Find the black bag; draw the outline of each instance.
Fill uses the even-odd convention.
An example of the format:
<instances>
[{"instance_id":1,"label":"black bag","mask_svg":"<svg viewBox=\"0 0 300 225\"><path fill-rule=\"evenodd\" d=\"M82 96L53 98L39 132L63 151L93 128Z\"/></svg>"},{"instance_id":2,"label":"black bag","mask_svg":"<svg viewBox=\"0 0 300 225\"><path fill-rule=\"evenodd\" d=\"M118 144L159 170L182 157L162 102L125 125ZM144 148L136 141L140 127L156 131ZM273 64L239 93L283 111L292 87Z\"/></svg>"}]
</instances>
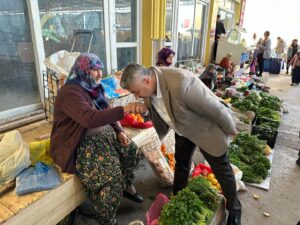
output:
<instances>
[{"instance_id":1,"label":"black bag","mask_svg":"<svg viewBox=\"0 0 300 225\"><path fill-rule=\"evenodd\" d=\"M269 71L272 74L280 74L281 69L282 65L282 59L280 58L272 58L270 62Z\"/></svg>"}]
</instances>

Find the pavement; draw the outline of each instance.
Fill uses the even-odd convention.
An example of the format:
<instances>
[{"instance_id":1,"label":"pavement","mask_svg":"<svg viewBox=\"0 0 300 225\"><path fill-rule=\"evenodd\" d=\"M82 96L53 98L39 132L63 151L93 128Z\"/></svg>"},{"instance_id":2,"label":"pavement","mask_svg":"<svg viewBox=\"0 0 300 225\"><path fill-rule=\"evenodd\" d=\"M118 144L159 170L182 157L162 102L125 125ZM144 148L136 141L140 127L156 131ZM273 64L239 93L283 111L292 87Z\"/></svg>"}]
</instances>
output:
<instances>
[{"instance_id":1,"label":"pavement","mask_svg":"<svg viewBox=\"0 0 300 225\"><path fill-rule=\"evenodd\" d=\"M271 87L271 94L275 95L281 98L288 107L289 113L283 115L279 132L274 151L270 188L268 191L253 187L247 186L248 191L239 192L239 197L243 205L242 224L245 225L296 225L300 219L300 168L295 162L298 157L298 152L300 148L299 136L300 126L300 86L290 87L291 76L285 74L277 75L264 74L267 85ZM117 214L118 221L120 225L126 225L135 220L139 220L145 223L145 215L154 200L156 195L161 192L167 194L171 193L171 188L165 189L160 186L151 168L146 160L142 159L139 164L136 171L136 180L135 185L138 193L144 196L145 202L142 204L136 204L124 198ZM97 222L90 217L85 215L93 214L93 210L89 202L85 202L75 214L73 225L97 225ZM46 128L48 131L52 124L46 123L39 127L29 125L22 129L22 134L25 140L32 140L33 135L39 136ZM199 152L196 152L193 159L196 164L203 161L203 158ZM260 199L254 199L253 194L259 195ZM264 216L264 212L269 213L269 217Z\"/></svg>"},{"instance_id":2,"label":"pavement","mask_svg":"<svg viewBox=\"0 0 300 225\"><path fill-rule=\"evenodd\" d=\"M300 219L300 168L295 162L298 157L298 151L300 148L299 136L300 126L300 86L290 87L291 76L285 74L275 75L264 74L263 76L267 83L271 88L271 94L275 95L281 98L288 108L289 113L283 115L281 124L275 146L270 185L270 189L268 191L253 187L247 186L248 191L239 192L239 197L242 203L243 208L242 221L242 225L296 225ZM173 190L161 188L151 168L146 160L142 159L136 171L136 180L135 185L139 193L143 195L145 199L144 204L136 204L124 199L118 211L117 216L120 225L127 225L132 221L139 220L145 223L145 214L150 207L157 194L161 192L167 194ZM87 224L90 225L97 225L96 221L84 216L79 212L76 216L74 224L79 225ZM194 158L196 164L203 161L202 153L196 152ZM259 200L254 199L253 194L260 196ZM90 204L86 204L82 210L89 208ZM269 214L269 218L264 215L265 212Z\"/></svg>"}]
</instances>

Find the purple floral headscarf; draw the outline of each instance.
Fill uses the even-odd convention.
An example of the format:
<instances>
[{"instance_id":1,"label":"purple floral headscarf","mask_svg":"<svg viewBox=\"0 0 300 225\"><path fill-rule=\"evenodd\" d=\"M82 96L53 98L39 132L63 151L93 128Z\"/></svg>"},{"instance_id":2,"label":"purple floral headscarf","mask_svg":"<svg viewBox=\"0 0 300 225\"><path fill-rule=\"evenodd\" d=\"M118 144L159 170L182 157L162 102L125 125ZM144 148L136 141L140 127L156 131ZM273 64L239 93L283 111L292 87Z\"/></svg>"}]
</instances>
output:
<instances>
[{"instance_id":1,"label":"purple floral headscarf","mask_svg":"<svg viewBox=\"0 0 300 225\"><path fill-rule=\"evenodd\" d=\"M162 48L158 53L157 56L157 60L156 65L159 66L163 65L165 66L169 66L172 64L166 61L166 60L171 54L175 55L175 52L170 48L164 47L166 48Z\"/></svg>"},{"instance_id":2,"label":"purple floral headscarf","mask_svg":"<svg viewBox=\"0 0 300 225\"><path fill-rule=\"evenodd\" d=\"M108 107L108 103L104 95L104 89L102 85L101 84L97 84L93 78L91 77L90 72L91 69L103 69L104 67L103 63L99 58L97 55L89 53L84 53L77 57L77 58L72 68L71 69L69 76L68 76L66 84L76 84L80 86L87 91L90 96L94 102L97 108L100 110L104 109Z\"/></svg>"}]
</instances>

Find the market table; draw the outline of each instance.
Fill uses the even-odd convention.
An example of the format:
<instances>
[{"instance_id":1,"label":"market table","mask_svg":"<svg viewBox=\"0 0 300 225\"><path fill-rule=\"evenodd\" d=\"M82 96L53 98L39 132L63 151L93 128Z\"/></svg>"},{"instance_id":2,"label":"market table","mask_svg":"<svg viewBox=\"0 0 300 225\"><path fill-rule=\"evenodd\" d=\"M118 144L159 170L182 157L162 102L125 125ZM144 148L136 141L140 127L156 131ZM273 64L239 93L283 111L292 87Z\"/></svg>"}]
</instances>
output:
<instances>
[{"instance_id":1,"label":"market table","mask_svg":"<svg viewBox=\"0 0 300 225\"><path fill-rule=\"evenodd\" d=\"M37 192L21 196L16 195L14 190L0 196L0 224L3 225L44 225L55 225L82 203L86 198L82 185L76 175L63 173L62 176L63 183L56 188L48 191ZM156 133L154 128L143 129L145 130L125 128L126 132L139 147L146 142L148 138Z\"/></svg>"}]
</instances>

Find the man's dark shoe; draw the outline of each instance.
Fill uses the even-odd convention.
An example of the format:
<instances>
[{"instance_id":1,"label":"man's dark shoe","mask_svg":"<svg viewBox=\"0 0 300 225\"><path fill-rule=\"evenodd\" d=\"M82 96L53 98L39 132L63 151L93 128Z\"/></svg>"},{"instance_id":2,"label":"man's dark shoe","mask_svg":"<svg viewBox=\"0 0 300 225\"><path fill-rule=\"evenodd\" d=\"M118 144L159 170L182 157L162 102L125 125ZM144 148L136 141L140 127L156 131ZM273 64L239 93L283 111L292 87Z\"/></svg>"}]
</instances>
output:
<instances>
[{"instance_id":1,"label":"man's dark shoe","mask_svg":"<svg viewBox=\"0 0 300 225\"><path fill-rule=\"evenodd\" d=\"M123 192L123 196L128 199L137 203L143 203L144 200L142 196L138 195L137 193L135 194L130 194L128 191L124 190Z\"/></svg>"},{"instance_id":2,"label":"man's dark shoe","mask_svg":"<svg viewBox=\"0 0 300 225\"><path fill-rule=\"evenodd\" d=\"M230 212L227 219L227 225L241 225L241 209L240 211Z\"/></svg>"},{"instance_id":3,"label":"man's dark shoe","mask_svg":"<svg viewBox=\"0 0 300 225\"><path fill-rule=\"evenodd\" d=\"M296 162L299 167L300 165L300 156Z\"/></svg>"}]
</instances>

